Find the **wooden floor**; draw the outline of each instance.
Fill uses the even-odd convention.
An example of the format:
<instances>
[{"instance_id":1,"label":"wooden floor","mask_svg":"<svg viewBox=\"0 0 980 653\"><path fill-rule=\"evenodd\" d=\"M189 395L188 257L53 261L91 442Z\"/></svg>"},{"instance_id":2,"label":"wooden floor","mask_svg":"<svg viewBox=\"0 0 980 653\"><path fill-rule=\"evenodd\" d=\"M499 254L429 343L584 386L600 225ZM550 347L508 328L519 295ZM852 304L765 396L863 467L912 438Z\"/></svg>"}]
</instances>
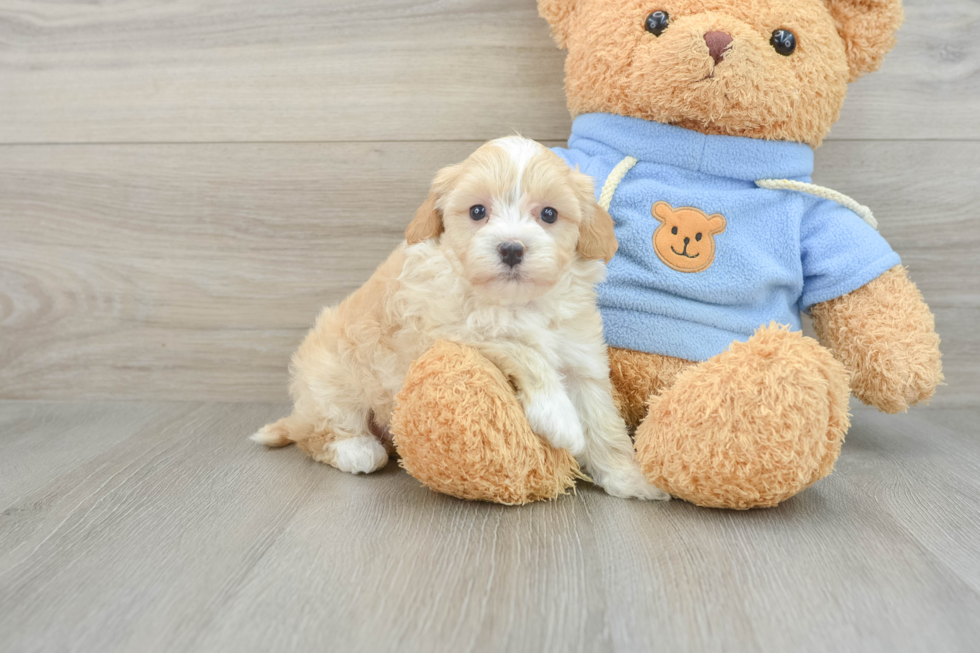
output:
<instances>
[{"instance_id":1,"label":"wooden floor","mask_svg":"<svg viewBox=\"0 0 980 653\"><path fill-rule=\"evenodd\" d=\"M237 0L233 2L0 0L0 653L154 651L626 652L643 651L980 651L980 118L980 0L905 0L907 21L881 71L853 83L840 120L816 155L815 180L868 204L937 316L947 382L929 408L894 418L859 410L835 475L775 510L739 513L615 500L587 487L559 501L516 509L455 501L424 489L394 465L370 478L354 478L312 463L294 449L267 453L244 436L286 411L287 359L320 308L357 288L398 242L437 168L461 159L486 140L516 131L554 146L571 130L562 87L563 60L532 0Z\"/></svg>"},{"instance_id":2,"label":"wooden floor","mask_svg":"<svg viewBox=\"0 0 980 653\"><path fill-rule=\"evenodd\" d=\"M267 451L244 439L251 430L284 412L286 406L185 403L62 403L6 402L0 410L0 651L19 651L556 651L976 651L980 636L980 411L924 411L894 418L859 410L835 475L776 509L743 513L703 510L678 501L665 504L617 500L587 486L556 502L513 508L459 501L427 491L394 464L372 477L353 477L312 462L295 449Z\"/></svg>"}]
</instances>

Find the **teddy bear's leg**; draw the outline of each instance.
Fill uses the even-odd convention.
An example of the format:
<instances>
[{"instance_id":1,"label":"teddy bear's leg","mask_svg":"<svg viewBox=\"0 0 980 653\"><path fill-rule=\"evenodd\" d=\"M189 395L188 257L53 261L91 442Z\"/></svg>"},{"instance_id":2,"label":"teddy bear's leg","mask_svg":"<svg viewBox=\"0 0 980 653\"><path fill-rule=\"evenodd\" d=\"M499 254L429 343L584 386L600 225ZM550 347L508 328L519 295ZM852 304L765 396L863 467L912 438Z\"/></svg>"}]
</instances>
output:
<instances>
[{"instance_id":1,"label":"teddy bear's leg","mask_svg":"<svg viewBox=\"0 0 980 653\"><path fill-rule=\"evenodd\" d=\"M814 306L811 311L815 330L820 339L852 373L851 388L857 398L888 413L900 412L915 404L930 399L943 379L940 349L940 339L935 330L935 319L914 283L910 280L904 267L897 266L863 287L843 297Z\"/></svg>"},{"instance_id":2,"label":"teddy bear's leg","mask_svg":"<svg viewBox=\"0 0 980 653\"><path fill-rule=\"evenodd\" d=\"M390 427L402 466L413 476L431 489L463 499L490 501L510 505L554 498L567 492L580 474L578 464L567 451L554 449L531 431L514 389L499 369L473 349L441 340L414 362L397 397Z\"/></svg>"},{"instance_id":3,"label":"teddy bear's leg","mask_svg":"<svg viewBox=\"0 0 980 653\"><path fill-rule=\"evenodd\" d=\"M637 457L649 481L669 493L701 506L740 509L774 506L831 473L849 424L848 403L848 375L842 364L817 342L787 328L774 325L760 329L746 342L734 342L728 351L682 372L668 391L650 398L648 415L636 433Z\"/></svg>"},{"instance_id":4,"label":"teddy bear's leg","mask_svg":"<svg viewBox=\"0 0 980 653\"><path fill-rule=\"evenodd\" d=\"M659 395L672 386L677 375L695 363L676 358L632 350L609 347L610 377L613 385L616 404L631 433L638 427L647 413L649 398L653 395Z\"/></svg>"}]
</instances>

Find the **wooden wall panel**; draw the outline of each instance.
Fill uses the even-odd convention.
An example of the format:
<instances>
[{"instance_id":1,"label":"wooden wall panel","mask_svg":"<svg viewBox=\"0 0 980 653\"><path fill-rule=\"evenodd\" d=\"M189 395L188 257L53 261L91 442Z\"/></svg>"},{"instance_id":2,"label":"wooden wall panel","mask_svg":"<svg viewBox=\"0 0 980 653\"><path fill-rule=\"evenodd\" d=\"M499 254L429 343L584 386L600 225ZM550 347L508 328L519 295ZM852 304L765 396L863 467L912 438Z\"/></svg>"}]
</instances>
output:
<instances>
[{"instance_id":1,"label":"wooden wall panel","mask_svg":"<svg viewBox=\"0 0 980 653\"><path fill-rule=\"evenodd\" d=\"M287 359L323 304L338 301L362 283L399 240L436 169L466 156L478 142L408 143L0 146L0 398L61 399L129 398L243 400L284 400ZM945 350L949 383L936 400L938 405L973 404L980 388L980 339L974 326L980 318L979 232L975 228L976 172L980 167L980 145L933 142L833 142L818 151L818 180L874 207L884 234L901 254L937 314Z\"/></svg>"},{"instance_id":2,"label":"wooden wall panel","mask_svg":"<svg viewBox=\"0 0 980 653\"><path fill-rule=\"evenodd\" d=\"M33 143L414 140L483 140L517 130L539 140L565 139L570 127L562 90L563 54L555 48L532 0L451 0L423 3L406 0L240 0L230 3L134 0L125 3L14 2L0 2L0 143ZM832 139L979 139L980 4L972 0L905 0L908 18L897 47L880 72L855 83Z\"/></svg>"}]
</instances>

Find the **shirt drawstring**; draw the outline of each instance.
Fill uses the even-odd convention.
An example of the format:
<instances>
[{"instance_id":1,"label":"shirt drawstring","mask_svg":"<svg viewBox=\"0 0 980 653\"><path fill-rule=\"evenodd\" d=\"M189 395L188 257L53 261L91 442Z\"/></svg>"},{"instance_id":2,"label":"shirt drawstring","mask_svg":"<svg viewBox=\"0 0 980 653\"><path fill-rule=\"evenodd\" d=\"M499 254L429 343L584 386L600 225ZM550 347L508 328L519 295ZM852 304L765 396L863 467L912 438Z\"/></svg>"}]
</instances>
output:
<instances>
[{"instance_id":1,"label":"shirt drawstring","mask_svg":"<svg viewBox=\"0 0 980 653\"><path fill-rule=\"evenodd\" d=\"M780 180L774 179L762 179L755 182L758 187L773 190L788 190L802 192L835 202L850 210L859 216L874 229L878 231L878 224L870 208L839 192L818 185L785 179Z\"/></svg>"},{"instance_id":2,"label":"shirt drawstring","mask_svg":"<svg viewBox=\"0 0 980 653\"><path fill-rule=\"evenodd\" d=\"M852 211L873 228L877 230L878 224L870 208L841 193L818 185L785 179L762 179L755 182L758 187L770 190L787 190L805 193L835 202ZM616 165L607 178L600 195L599 204L604 210L608 211L617 188L627 173L638 163L637 159L631 156L627 156Z\"/></svg>"}]
</instances>

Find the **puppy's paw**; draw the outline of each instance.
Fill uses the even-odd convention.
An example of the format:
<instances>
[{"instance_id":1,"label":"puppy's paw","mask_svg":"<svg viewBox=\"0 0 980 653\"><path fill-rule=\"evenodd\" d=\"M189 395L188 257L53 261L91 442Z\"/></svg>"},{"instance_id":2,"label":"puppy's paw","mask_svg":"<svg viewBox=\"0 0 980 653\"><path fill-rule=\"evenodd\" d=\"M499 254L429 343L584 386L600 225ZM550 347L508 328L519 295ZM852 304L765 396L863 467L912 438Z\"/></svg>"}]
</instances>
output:
<instances>
[{"instance_id":1,"label":"puppy's paw","mask_svg":"<svg viewBox=\"0 0 980 653\"><path fill-rule=\"evenodd\" d=\"M549 442L553 447L567 450L575 457L581 456L585 450L585 439L583 430L574 406L566 393L562 392L534 396L525 406L525 413L532 431Z\"/></svg>"},{"instance_id":2,"label":"puppy's paw","mask_svg":"<svg viewBox=\"0 0 980 653\"><path fill-rule=\"evenodd\" d=\"M334 466L342 471L354 474L369 474L382 468L388 463L388 455L383 445L375 437L358 437L335 442L328 445L333 449L334 459Z\"/></svg>"},{"instance_id":3,"label":"puppy's paw","mask_svg":"<svg viewBox=\"0 0 980 653\"><path fill-rule=\"evenodd\" d=\"M663 501L670 500L670 495L649 483L638 466L634 463L627 468L599 474L592 474L593 481L610 495L618 498Z\"/></svg>"}]
</instances>

